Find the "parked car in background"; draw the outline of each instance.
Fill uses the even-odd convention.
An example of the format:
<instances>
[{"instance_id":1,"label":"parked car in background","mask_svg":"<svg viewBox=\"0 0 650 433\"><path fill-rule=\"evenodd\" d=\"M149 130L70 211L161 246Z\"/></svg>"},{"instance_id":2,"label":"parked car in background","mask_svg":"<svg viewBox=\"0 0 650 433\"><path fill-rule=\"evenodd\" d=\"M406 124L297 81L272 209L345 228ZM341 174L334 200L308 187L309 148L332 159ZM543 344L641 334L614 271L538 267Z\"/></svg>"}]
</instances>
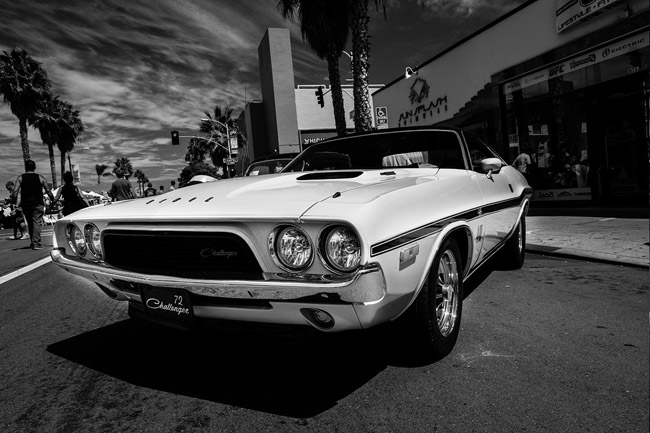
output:
<instances>
[{"instance_id":1,"label":"parked car in background","mask_svg":"<svg viewBox=\"0 0 650 433\"><path fill-rule=\"evenodd\" d=\"M298 155L297 153L290 153L288 154L277 154L255 159L246 169L244 176L250 176L270 174L279 173L294 157Z\"/></svg>"},{"instance_id":2,"label":"parked car in background","mask_svg":"<svg viewBox=\"0 0 650 433\"><path fill-rule=\"evenodd\" d=\"M189 186L197 184L216 181L217 179L211 176L207 175L194 175L190 180L185 186Z\"/></svg>"},{"instance_id":3,"label":"parked car in background","mask_svg":"<svg viewBox=\"0 0 650 433\"><path fill-rule=\"evenodd\" d=\"M525 256L525 222L531 191L524 177L479 140L458 129L429 127L378 131L327 140L309 147L276 175L227 179L173 191L151 201L118 202L106 207L84 209L55 224L52 260L66 270L95 282L110 298L128 302L130 317L193 329L209 323L255 323L265 327L295 325L326 333L369 328L396 321L406 340L419 352L432 359L446 356L455 345L462 317L463 282L491 257L499 254L503 263L514 269L521 267Z\"/></svg>"}]
</instances>

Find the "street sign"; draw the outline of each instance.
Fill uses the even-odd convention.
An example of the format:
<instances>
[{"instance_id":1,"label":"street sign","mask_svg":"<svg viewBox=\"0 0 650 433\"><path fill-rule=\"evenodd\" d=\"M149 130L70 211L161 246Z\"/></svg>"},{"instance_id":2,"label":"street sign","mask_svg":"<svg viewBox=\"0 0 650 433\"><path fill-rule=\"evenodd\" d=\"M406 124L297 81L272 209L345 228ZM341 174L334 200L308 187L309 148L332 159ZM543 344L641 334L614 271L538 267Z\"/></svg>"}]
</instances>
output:
<instances>
[{"instance_id":1,"label":"street sign","mask_svg":"<svg viewBox=\"0 0 650 433\"><path fill-rule=\"evenodd\" d=\"M231 155L237 155L238 153L238 146L237 135L231 135L229 138L229 143L230 151Z\"/></svg>"},{"instance_id":2,"label":"street sign","mask_svg":"<svg viewBox=\"0 0 650 433\"><path fill-rule=\"evenodd\" d=\"M387 111L387 107L376 107L375 106L376 122L377 129L387 129L388 127Z\"/></svg>"},{"instance_id":3,"label":"street sign","mask_svg":"<svg viewBox=\"0 0 650 433\"><path fill-rule=\"evenodd\" d=\"M235 165L238 161L238 159L236 158L224 158L223 161L226 165Z\"/></svg>"}]
</instances>

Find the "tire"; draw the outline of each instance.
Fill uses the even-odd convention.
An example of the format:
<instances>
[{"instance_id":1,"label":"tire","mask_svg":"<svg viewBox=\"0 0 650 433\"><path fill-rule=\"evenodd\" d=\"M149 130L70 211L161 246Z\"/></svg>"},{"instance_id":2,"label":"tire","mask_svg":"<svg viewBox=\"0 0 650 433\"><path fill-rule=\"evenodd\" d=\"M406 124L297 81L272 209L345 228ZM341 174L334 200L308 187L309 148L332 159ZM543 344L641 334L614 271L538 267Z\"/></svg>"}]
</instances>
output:
<instances>
[{"instance_id":1,"label":"tire","mask_svg":"<svg viewBox=\"0 0 650 433\"><path fill-rule=\"evenodd\" d=\"M525 216L522 216L512 236L506 242L502 251L501 258L506 269L513 270L519 269L523 266L525 259L526 231Z\"/></svg>"},{"instance_id":2,"label":"tire","mask_svg":"<svg viewBox=\"0 0 650 433\"><path fill-rule=\"evenodd\" d=\"M452 351L456 343L460 327L462 312L463 291L462 282L462 262L459 248L454 238L447 238L436 255L424 284L415 302L411 307L413 310L410 316L411 322L411 336L415 338L416 352L430 360L442 359Z\"/></svg>"}]
</instances>

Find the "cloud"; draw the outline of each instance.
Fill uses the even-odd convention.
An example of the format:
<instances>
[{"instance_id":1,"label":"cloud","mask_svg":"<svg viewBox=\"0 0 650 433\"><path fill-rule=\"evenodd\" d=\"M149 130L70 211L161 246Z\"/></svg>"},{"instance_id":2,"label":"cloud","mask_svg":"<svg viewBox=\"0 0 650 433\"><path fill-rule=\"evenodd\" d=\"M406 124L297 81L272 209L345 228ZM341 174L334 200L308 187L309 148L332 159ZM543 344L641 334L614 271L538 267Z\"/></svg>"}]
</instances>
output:
<instances>
[{"instance_id":1,"label":"cloud","mask_svg":"<svg viewBox=\"0 0 650 433\"><path fill-rule=\"evenodd\" d=\"M437 14L447 14L447 19L452 19L456 16L467 16L475 14L489 14L495 16L501 15L521 3L521 1L513 0L420 0L421 8Z\"/></svg>"}]
</instances>

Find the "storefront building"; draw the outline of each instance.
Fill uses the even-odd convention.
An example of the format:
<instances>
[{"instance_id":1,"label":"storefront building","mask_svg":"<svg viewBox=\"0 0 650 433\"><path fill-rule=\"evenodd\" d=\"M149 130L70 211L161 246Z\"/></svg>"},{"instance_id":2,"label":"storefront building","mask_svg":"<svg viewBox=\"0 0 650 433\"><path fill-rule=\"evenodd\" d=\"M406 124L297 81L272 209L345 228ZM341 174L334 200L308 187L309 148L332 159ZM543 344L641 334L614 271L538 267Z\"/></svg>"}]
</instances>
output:
<instances>
[{"instance_id":1,"label":"storefront building","mask_svg":"<svg viewBox=\"0 0 650 433\"><path fill-rule=\"evenodd\" d=\"M374 105L385 112L389 127L431 124L452 124L474 132L494 147L510 162L524 170L535 192L534 202L573 202L585 204L648 206L648 144L649 68L648 1L584 0L537 0L530 1L401 77L374 94Z\"/></svg>"}]
</instances>

